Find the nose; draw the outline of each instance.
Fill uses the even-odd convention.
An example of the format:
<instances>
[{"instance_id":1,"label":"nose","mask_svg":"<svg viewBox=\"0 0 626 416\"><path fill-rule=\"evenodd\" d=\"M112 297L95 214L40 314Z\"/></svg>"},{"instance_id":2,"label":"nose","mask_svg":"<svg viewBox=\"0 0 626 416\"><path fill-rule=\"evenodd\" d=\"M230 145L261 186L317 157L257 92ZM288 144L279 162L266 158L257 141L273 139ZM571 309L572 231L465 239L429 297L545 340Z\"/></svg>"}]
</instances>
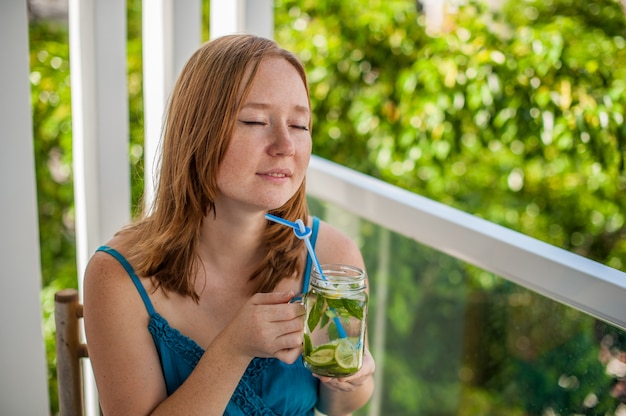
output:
<instances>
[{"instance_id":1,"label":"nose","mask_svg":"<svg viewBox=\"0 0 626 416\"><path fill-rule=\"evenodd\" d=\"M295 154L295 145L294 140L291 136L288 127L284 126L277 126L273 132L272 142L270 146L270 153L274 156L291 156Z\"/></svg>"}]
</instances>

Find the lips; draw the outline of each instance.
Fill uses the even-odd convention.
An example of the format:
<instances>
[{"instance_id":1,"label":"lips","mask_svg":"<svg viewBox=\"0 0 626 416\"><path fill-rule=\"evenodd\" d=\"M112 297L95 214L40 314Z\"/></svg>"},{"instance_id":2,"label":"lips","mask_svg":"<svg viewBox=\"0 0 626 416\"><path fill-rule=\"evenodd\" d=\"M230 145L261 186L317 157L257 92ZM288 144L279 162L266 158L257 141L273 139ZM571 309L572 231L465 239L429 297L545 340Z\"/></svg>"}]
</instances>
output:
<instances>
[{"instance_id":1,"label":"lips","mask_svg":"<svg viewBox=\"0 0 626 416\"><path fill-rule=\"evenodd\" d=\"M293 173L289 170L283 169L276 169L278 170L273 170L261 172L260 171L259 175L267 176L275 178L284 178L291 177Z\"/></svg>"}]
</instances>

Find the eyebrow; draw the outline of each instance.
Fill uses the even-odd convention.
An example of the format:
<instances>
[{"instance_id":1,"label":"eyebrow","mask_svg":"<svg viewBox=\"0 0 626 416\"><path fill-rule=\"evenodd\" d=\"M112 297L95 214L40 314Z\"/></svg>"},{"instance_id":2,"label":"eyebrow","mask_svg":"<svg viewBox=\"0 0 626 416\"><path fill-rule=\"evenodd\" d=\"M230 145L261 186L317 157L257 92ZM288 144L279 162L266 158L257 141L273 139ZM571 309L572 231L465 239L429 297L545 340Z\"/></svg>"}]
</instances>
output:
<instances>
[{"instance_id":1,"label":"eyebrow","mask_svg":"<svg viewBox=\"0 0 626 416\"><path fill-rule=\"evenodd\" d=\"M240 109L251 108L266 109L272 106L269 104L258 102L252 102L244 104ZM310 112L309 108L307 106L297 105L293 106L293 107L295 111L309 114Z\"/></svg>"}]
</instances>

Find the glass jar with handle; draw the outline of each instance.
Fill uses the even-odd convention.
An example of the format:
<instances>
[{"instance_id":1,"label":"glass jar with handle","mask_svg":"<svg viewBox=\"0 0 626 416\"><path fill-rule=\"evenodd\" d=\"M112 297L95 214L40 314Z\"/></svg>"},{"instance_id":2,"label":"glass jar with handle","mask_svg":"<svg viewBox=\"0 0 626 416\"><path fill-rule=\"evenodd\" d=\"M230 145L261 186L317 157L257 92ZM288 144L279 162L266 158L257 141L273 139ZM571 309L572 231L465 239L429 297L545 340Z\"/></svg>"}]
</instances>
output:
<instances>
[{"instance_id":1,"label":"glass jar with handle","mask_svg":"<svg viewBox=\"0 0 626 416\"><path fill-rule=\"evenodd\" d=\"M304 343L303 354L305 367L317 374L334 377L344 377L356 373L362 366L365 339L368 295L366 291L366 276L364 271L357 267L340 264L321 265L321 271L312 269L310 287L302 300L306 310L304 332Z\"/></svg>"}]
</instances>

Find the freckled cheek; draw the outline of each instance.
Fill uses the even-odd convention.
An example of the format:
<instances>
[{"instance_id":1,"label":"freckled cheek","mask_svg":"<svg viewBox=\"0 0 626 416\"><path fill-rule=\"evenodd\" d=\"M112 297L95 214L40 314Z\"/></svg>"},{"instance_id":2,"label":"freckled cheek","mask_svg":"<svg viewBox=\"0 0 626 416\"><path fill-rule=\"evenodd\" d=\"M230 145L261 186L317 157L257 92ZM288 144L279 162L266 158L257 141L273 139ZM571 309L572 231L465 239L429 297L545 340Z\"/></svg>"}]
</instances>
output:
<instances>
[{"instance_id":1,"label":"freckled cheek","mask_svg":"<svg viewBox=\"0 0 626 416\"><path fill-rule=\"evenodd\" d=\"M244 167L247 166L246 158L233 155L228 155L221 163L218 169L216 180L218 188L223 191L234 186L240 186L241 178L245 176L244 171Z\"/></svg>"},{"instance_id":2,"label":"freckled cheek","mask_svg":"<svg viewBox=\"0 0 626 416\"><path fill-rule=\"evenodd\" d=\"M310 140L308 145L304 145L298 152L298 156L300 161L303 165L308 166L311 156L312 148Z\"/></svg>"},{"instance_id":3,"label":"freckled cheek","mask_svg":"<svg viewBox=\"0 0 626 416\"><path fill-rule=\"evenodd\" d=\"M243 150L234 152L232 147L227 150L227 151L219 167L218 174L233 176L240 175L246 167L250 164L254 157L253 152Z\"/></svg>"},{"instance_id":4,"label":"freckled cheek","mask_svg":"<svg viewBox=\"0 0 626 416\"><path fill-rule=\"evenodd\" d=\"M312 151L312 143L311 139L310 139L299 143L297 150L297 154L302 158L306 159L307 164Z\"/></svg>"}]
</instances>

